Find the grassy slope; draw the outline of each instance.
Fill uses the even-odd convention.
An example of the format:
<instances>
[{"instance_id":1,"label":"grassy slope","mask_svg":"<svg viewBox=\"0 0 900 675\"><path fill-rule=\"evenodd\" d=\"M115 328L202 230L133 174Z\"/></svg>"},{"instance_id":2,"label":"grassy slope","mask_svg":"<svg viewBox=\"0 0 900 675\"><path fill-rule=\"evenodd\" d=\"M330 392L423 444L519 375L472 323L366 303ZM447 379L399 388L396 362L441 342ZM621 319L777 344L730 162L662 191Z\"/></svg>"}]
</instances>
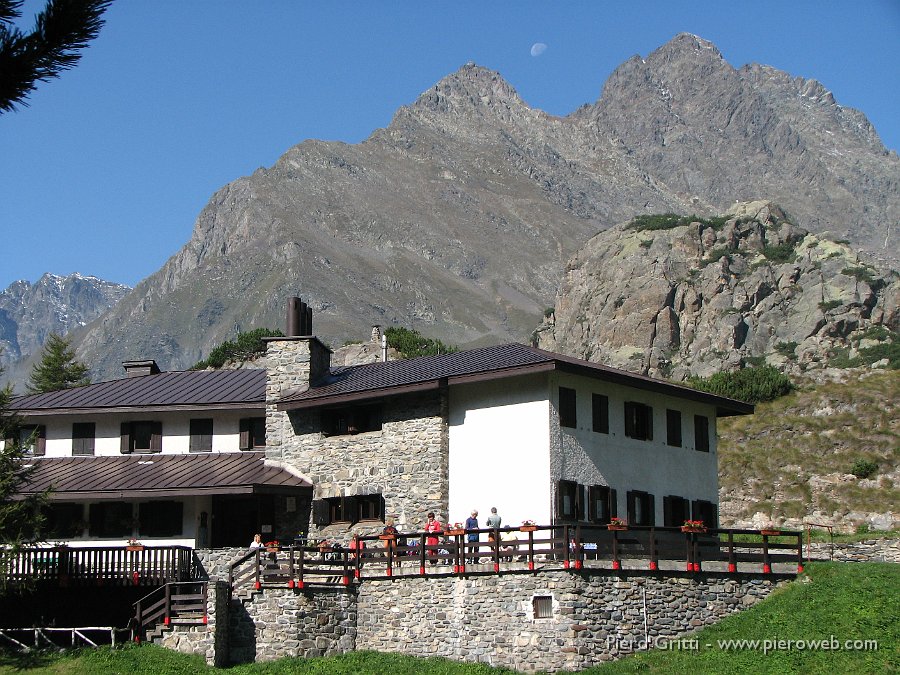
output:
<instances>
[{"instance_id":1,"label":"grassy slope","mask_svg":"<svg viewBox=\"0 0 900 675\"><path fill-rule=\"evenodd\" d=\"M682 673L885 673L900 670L900 565L877 563L854 564L822 563L810 565L805 576L748 610L730 617L696 635L700 648L697 652L655 650L583 672L600 675L635 672ZM26 660L14 657L0 657L0 675L21 673L66 675L128 673L135 674L225 672L233 675L339 673L375 673L441 675L481 675L513 672L481 665L456 663L440 659L418 659L398 655L360 652L322 659L285 659L269 663L238 666L225 671L207 668L200 657L186 656L148 645L117 650L88 650L69 656L48 655ZM833 635L839 640L856 639L878 640L878 651L780 651L764 655L759 651L749 650L725 652L715 647L717 639L825 639Z\"/></svg>"},{"instance_id":2,"label":"grassy slope","mask_svg":"<svg viewBox=\"0 0 900 675\"><path fill-rule=\"evenodd\" d=\"M720 495L724 506L737 495L751 498L754 503L742 506L738 517L748 518L758 510L776 517L802 518L817 510L827 514L843 515L850 511L896 511L900 500L900 486L883 474L896 470L900 459L900 371L874 372L868 377L843 384L832 383L812 387L804 386L794 393L770 403L758 405L754 416L724 419L719 421ZM875 485L865 486L854 480L835 483L820 491L813 489L810 478L834 473L847 474L857 459L868 459L880 464Z\"/></svg>"}]
</instances>

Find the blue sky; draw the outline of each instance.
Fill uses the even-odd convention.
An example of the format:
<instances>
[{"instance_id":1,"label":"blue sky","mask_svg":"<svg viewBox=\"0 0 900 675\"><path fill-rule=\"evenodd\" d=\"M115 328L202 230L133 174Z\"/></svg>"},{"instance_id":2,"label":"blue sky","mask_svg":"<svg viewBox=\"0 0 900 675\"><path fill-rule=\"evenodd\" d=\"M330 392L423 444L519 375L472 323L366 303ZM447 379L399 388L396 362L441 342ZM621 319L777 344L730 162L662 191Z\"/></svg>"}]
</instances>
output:
<instances>
[{"instance_id":1,"label":"blue sky","mask_svg":"<svg viewBox=\"0 0 900 675\"><path fill-rule=\"evenodd\" d=\"M887 147L900 150L900 4L897 0L758 2L653 1L593 2L326 2L203 0L116 1L107 14L107 25L76 68L37 88L28 107L0 116L0 229L5 252L0 270L0 290L16 279L36 281L43 272L89 274L132 285L155 271L188 240L196 217L216 189L262 166L270 166L287 148L308 138L357 142L389 123L394 111L469 60L499 71L530 105L560 116L597 99L611 70L634 54L645 56L683 30L712 41L735 68L754 61L822 82L842 105L860 109L869 117ZM28 25L40 2L28 0L22 23ZM530 54L535 43L548 45L539 56Z\"/></svg>"}]
</instances>

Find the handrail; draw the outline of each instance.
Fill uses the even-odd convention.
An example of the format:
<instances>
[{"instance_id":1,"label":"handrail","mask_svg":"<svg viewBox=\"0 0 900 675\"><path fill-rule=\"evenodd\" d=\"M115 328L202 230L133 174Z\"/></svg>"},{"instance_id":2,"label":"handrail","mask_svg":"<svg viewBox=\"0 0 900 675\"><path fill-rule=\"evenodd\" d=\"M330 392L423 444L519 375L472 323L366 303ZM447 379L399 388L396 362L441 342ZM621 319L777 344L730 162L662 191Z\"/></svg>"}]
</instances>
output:
<instances>
[{"instance_id":1,"label":"handrail","mask_svg":"<svg viewBox=\"0 0 900 675\"><path fill-rule=\"evenodd\" d=\"M162 618L164 624L168 626L173 620L178 619L181 613L188 612L194 613L202 612L202 624L207 622L206 608L207 602L207 583L203 581L187 581L185 582L170 582L146 595L133 604L134 614L129 626L132 632L132 639L139 643L147 630L157 625ZM200 593L186 593L178 592L180 588L200 586Z\"/></svg>"}]
</instances>

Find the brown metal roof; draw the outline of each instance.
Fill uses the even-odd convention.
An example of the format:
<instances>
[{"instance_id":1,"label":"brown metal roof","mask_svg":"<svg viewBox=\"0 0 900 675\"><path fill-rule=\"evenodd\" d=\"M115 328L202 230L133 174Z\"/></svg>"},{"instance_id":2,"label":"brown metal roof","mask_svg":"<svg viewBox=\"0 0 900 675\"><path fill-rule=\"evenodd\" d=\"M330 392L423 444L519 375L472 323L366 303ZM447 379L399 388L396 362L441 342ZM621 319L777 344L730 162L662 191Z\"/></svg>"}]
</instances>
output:
<instances>
[{"instance_id":1,"label":"brown metal roof","mask_svg":"<svg viewBox=\"0 0 900 675\"><path fill-rule=\"evenodd\" d=\"M329 377L306 390L281 398L278 404L280 410L310 408L439 388L448 385L554 370L574 373L631 387L663 393L715 405L719 416L753 413L752 405L661 380L515 343L511 343L450 354L335 368Z\"/></svg>"},{"instance_id":2,"label":"brown metal roof","mask_svg":"<svg viewBox=\"0 0 900 675\"><path fill-rule=\"evenodd\" d=\"M132 377L57 391L20 397L11 402L10 409L19 413L32 415L148 409L264 407L266 371L262 369L238 369L232 370L171 372Z\"/></svg>"},{"instance_id":3,"label":"brown metal roof","mask_svg":"<svg viewBox=\"0 0 900 675\"><path fill-rule=\"evenodd\" d=\"M50 489L50 499L56 501L79 499L107 499L217 494L285 493L309 489L312 483L281 467L265 465L263 452L170 454L45 458L29 460L37 468L21 493L28 494Z\"/></svg>"}]
</instances>

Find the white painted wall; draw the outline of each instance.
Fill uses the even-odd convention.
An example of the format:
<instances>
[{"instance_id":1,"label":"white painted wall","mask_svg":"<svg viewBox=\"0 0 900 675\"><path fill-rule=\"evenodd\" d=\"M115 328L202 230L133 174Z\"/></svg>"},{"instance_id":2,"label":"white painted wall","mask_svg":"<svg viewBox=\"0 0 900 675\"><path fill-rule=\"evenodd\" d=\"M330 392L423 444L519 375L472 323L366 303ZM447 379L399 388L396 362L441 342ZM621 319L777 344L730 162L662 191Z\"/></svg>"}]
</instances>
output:
<instances>
[{"instance_id":1,"label":"white painted wall","mask_svg":"<svg viewBox=\"0 0 900 675\"><path fill-rule=\"evenodd\" d=\"M654 392L625 387L566 373L554 373L550 378L550 388L554 409L558 409L558 392L560 386L576 389L577 428L560 428L555 410L553 416L553 479L573 480L584 485L607 485L617 490L619 517L627 517L626 491L641 490L655 495L656 524L663 525L663 497L676 494L689 500L700 499L718 504L718 487L715 408L711 406ZM653 441L644 441L626 437L624 430L624 401L640 402L653 407ZM609 396L609 434L592 432L592 392ZM666 409L680 410L682 414L682 447L667 446ZM709 419L710 439L710 453L695 451L694 414L706 415Z\"/></svg>"},{"instance_id":2,"label":"white painted wall","mask_svg":"<svg viewBox=\"0 0 900 675\"><path fill-rule=\"evenodd\" d=\"M546 373L451 387L449 394L449 518L451 522L464 522L473 508L479 510L479 523L483 528L492 506L496 506L504 525L518 526L527 518L542 524L550 523L552 494L550 481L549 406Z\"/></svg>"},{"instance_id":3,"label":"white painted wall","mask_svg":"<svg viewBox=\"0 0 900 675\"><path fill-rule=\"evenodd\" d=\"M72 457L72 422L92 422L96 423L95 456L120 455L121 423L135 421L162 421L162 454L188 453L190 440L190 419L195 418L213 418L213 439L212 452L239 452L239 422L241 418L264 415L258 410L243 411L142 413L128 414L106 414L70 416L47 416L28 418L27 424L44 424L46 428L46 457Z\"/></svg>"}]
</instances>

